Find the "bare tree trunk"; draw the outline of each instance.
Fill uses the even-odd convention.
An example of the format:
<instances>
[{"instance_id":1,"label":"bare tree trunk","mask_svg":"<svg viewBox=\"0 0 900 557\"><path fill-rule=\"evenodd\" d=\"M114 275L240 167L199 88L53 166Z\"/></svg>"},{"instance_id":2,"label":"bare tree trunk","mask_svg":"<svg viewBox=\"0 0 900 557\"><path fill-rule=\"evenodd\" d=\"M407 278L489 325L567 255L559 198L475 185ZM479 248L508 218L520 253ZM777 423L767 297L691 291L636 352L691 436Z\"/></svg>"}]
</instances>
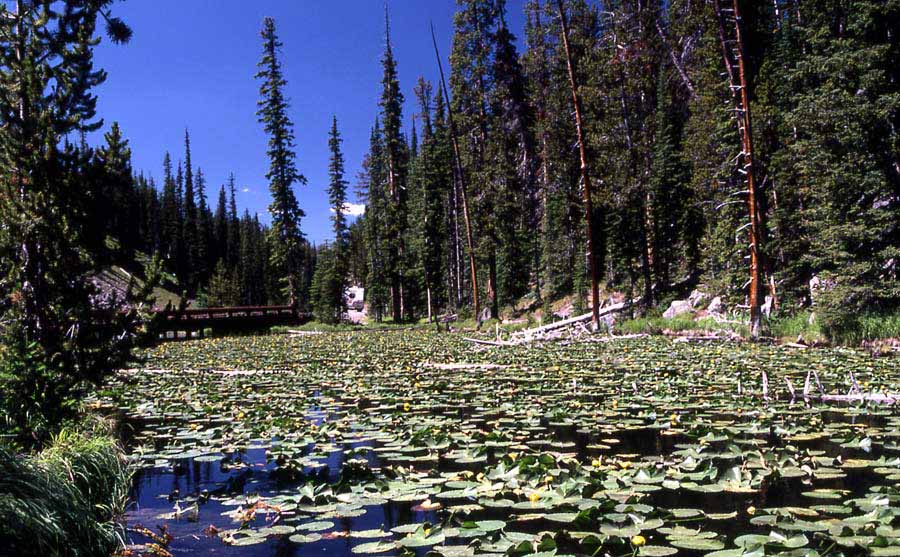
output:
<instances>
[{"instance_id":1,"label":"bare tree trunk","mask_svg":"<svg viewBox=\"0 0 900 557\"><path fill-rule=\"evenodd\" d=\"M591 194L590 179L582 121L581 105L570 48L568 24L562 0L557 0L557 6L560 18L563 44L565 52L568 72L573 99L577 137L579 148L581 174L583 185L584 205L586 220L586 232L588 256L588 264L590 269L591 279L592 307L592 325L594 330L599 329L599 274L594 253L594 241L592 229L593 212Z\"/></svg>"},{"instance_id":2,"label":"bare tree trunk","mask_svg":"<svg viewBox=\"0 0 900 557\"><path fill-rule=\"evenodd\" d=\"M713 0L719 28L720 40L723 51L723 57L729 79L730 89L735 108L735 117L741 142L743 166L738 171L746 176L748 214L749 218L750 268L749 300L750 318L750 336L757 339L761 333L760 290L761 286L762 222L760 212L759 195L756 178L748 86L745 65L739 0L732 0L733 8L725 11L720 4L720 0ZM726 33L726 22L729 10L733 20L734 39L729 39Z\"/></svg>"},{"instance_id":3,"label":"bare tree trunk","mask_svg":"<svg viewBox=\"0 0 900 557\"><path fill-rule=\"evenodd\" d=\"M454 159L460 190L466 234L471 279L472 297L476 322L480 324L480 309L478 295L478 285L477 270L471 224L469 215L464 173L461 160L460 150L453 117L453 110L451 105L449 92L446 86L442 65L436 42L433 26L431 27L432 37L441 80L441 84L447 104L448 112L448 120L454 155Z\"/></svg>"},{"instance_id":4,"label":"bare tree trunk","mask_svg":"<svg viewBox=\"0 0 900 557\"><path fill-rule=\"evenodd\" d=\"M494 319L499 319L499 305L497 291L497 264L495 251L492 249L489 256L488 289L488 298L490 306L490 317Z\"/></svg>"},{"instance_id":5,"label":"bare tree trunk","mask_svg":"<svg viewBox=\"0 0 900 557\"><path fill-rule=\"evenodd\" d=\"M694 86L687 73L683 65L676 55L674 50L669 43L667 35L658 20L656 23L656 28L662 42L668 53L671 60L688 92L691 100L697 100L698 98Z\"/></svg>"}]
</instances>

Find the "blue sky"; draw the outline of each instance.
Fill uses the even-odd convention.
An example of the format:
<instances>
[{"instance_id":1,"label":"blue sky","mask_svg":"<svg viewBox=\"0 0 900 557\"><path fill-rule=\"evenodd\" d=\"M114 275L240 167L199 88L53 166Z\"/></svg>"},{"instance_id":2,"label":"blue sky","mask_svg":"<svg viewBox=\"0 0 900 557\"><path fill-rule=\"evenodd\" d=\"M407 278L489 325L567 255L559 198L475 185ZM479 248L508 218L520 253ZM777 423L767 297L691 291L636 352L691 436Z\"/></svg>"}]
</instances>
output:
<instances>
[{"instance_id":1,"label":"blue sky","mask_svg":"<svg viewBox=\"0 0 900 557\"><path fill-rule=\"evenodd\" d=\"M132 27L135 36L127 46L112 45L105 39L96 49L95 65L108 71L108 81L98 88L98 113L107 127L118 120L132 147L134 168L161 181L163 153L169 149L175 161L183 157L184 128L190 128L193 160L206 174L211 201L214 205L219 187L233 171L239 187L238 204L267 221L266 138L255 115L259 84L253 77L261 51L260 26L264 16L274 16L284 48L282 54L297 142L298 166L309 182L295 191L307 216L301 226L309 239L317 244L331 237L327 196L327 135L334 113L343 136L348 180L355 186L380 97L381 57L384 46L383 0L128 0L114 5L114 11ZM405 104L404 115L408 129L415 106L413 88L419 74L436 83L438 77L428 25L433 20L446 71L453 30L454 0L390 0L392 37ZM508 23L522 44L525 0L508 0ZM95 144L102 140L99 132L89 139Z\"/></svg>"}]
</instances>

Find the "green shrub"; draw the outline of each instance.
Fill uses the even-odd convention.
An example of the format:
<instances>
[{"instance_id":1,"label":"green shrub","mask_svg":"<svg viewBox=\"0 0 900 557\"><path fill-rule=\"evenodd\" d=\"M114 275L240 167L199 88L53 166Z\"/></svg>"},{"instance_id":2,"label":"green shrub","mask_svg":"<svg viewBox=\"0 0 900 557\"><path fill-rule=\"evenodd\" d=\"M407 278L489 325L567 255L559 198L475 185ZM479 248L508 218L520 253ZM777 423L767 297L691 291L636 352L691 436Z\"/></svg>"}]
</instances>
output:
<instances>
[{"instance_id":1,"label":"green shrub","mask_svg":"<svg viewBox=\"0 0 900 557\"><path fill-rule=\"evenodd\" d=\"M111 435L108 428L96 427L89 432L64 430L55 436L46 449L33 455L17 455L7 448L0 447L0 547L19 557L69 556L74 557L107 557L123 545L122 527L115 520L123 512L130 485L130 473L121 448Z\"/></svg>"}]
</instances>

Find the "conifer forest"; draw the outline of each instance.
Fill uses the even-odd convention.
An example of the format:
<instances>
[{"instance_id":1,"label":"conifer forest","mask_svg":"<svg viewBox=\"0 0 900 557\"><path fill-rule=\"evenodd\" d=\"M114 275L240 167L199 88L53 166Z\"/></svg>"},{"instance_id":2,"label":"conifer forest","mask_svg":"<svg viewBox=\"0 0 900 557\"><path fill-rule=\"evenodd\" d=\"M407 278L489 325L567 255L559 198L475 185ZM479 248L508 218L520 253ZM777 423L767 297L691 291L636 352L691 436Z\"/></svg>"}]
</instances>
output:
<instances>
[{"instance_id":1,"label":"conifer forest","mask_svg":"<svg viewBox=\"0 0 900 557\"><path fill-rule=\"evenodd\" d=\"M409 557L764 557L891 557L900 551L900 0L383 0L218 2L122 0L4 0L0 2L0 557L113 557L361 555ZM146 80L147 71L168 73L126 94L111 85Z\"/></svg>"}]
</instances>

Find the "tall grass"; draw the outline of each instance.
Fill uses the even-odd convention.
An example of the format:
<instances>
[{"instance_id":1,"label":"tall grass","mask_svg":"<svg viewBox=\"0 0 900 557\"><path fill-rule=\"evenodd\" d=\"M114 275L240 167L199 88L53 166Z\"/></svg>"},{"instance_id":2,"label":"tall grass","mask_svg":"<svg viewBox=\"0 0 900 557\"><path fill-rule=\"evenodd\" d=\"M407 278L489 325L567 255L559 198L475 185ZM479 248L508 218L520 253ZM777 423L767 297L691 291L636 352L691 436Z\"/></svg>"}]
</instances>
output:
<instances>
[{"instance_id":1,"label":"tall grass","mask_svg":"<svg viewBox=\"0 0 900 557\"><path fill-rule=\"evenodd\" d=\"M827 336L835 343L847 345L858 345L865 341L893 338L900 338L900 312L878 314L874 313L866 313L849 316L837 324L829 322L825 328Z\"/></svg>"},{"instance_id":2,"label":"tall grass","mask_svg":"<svg viewBox=\"0 0 900 557\"><path fill-rule=\"evenodd\" d=\"M719 322L711 318L703 318L695 320L689 316L677 316L673 318L649 317L627 320L615 324L614 329L617 334L660 334L667 329L674 332L691 331L731 331L746 337L749 329L745 323L725 322Z\"/></svg>"},{"instance_id":3,"label":"tall grass","mask_svg":"<svg viewBox=\"0 0 900 557\"><path fill-rule=\"evenodd\" d=\"M827 340L825 334L822 332L819 320L814 315L807 311L801 311L797 313L789 315L780 315L772 319L769 323L769 328L772 336L776 338L793 340L801 336L807 342L823 342Z\"/></svg>"},{"instance_id":4,"label":"tall grass","mask_svg":"<svg viewBox=\"0 0 900 557\"><path fill-rule=\"evenodd\" d=\"M131 476L121 448L112 436L108 427L95 426L89 431L63 430L46 449L34 455L18 455L0 446L0 547L10 555L25 557L63 556L80 557L107 557L123 545L122 530L115 520L123 511L127 499Z\"/></svg>"}]
</instances>

